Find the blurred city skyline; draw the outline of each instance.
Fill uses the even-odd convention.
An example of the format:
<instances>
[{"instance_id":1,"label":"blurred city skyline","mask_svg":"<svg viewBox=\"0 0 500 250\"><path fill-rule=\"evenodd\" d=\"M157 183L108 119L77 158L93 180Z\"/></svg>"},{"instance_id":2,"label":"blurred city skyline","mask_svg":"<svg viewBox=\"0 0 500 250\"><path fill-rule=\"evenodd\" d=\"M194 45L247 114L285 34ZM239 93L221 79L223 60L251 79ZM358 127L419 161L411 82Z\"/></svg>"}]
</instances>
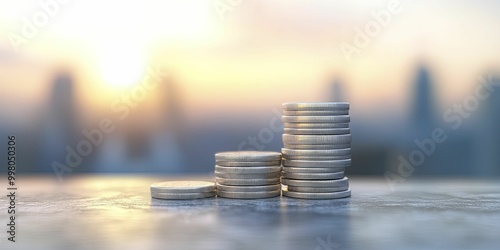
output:
<instances>
[{"instance_id":1,"label":"blurred city skyline","mask_svg":"<svg viewBox=\"0 0 500 250\"><path fill-rule=\"evenodd\" d=\"M0 130L1 134L16 133L21 143L27 144L20 154L25 155L22 172L53 172L54 162L67 164L69 152L78 152L81 141L89 141L104 119L111 120L116 129L108 134L102 133L101 143L92 147L90 155L80 155L81 159L75 168L76 172L125 172L201 173L210 172L214 166L213 153L220 151L240 150L242 142L247 142L244 149L280 151L282 130L263 135L262 131L272 126L280 126L281 104L270 106L268 112L261 115L243 112L221 113L209 121L193 124L186 122L182 96L177 83L169 75L162 78L153 93L146 93L150 98L162 100L159 106L132 99L136 104L123 113L121 109L104 110L85 123L75 105L75 84L71 75L64 70L54 76L51 93L40 113L27 128L20 127ZM404 155L417 147L413 141L429 139L434 128L446 128L446 121L436 108L435 84L427 66L421 65L415 70L415 79L411 83L414 95L409 102L413 104L407 112L407 119L402 126L390 124L391 120L385 120L385 130L362 122L367 120L356 115L356 107L351 105L354 162L350 172L363 175L381 175L386 171L397 167L397 154ZM500 148L500 120L495 114L496 107L500 107L500 96L492 94L474 110L464 119L458 132L450 134L451 141L438 148L418 171L416 175L467 175L488 176L500 174L499 159L496 149ZM346 85L334 78L324 91L326 101L350 101L344 90ZM484 78L492 80L491 87L500 89L497 76L488 75ZM254 137L254 142L250 142L250 137Z\"/></svg>"},{"instance_id":2,"label":"blurred city skyline","mask_svg":"<svg viewBox=\"0 0 500 250\"><path fill-rule=\"evenodd\" d=\"M354 167L348 170L355 174L381 174L395 166L398 154L405 155L415 147L414 140L428 136L435 127L444 127L443 114L448 108L472 95L481 77L498 76L500 60L497 54L500 33L491 31L500 29L500 3L493 1L296 1L242 1L229 6L222 19L214 1L139 1L121 2L73 1L63 4L56 1L41 1L53 4L49 11L37 1L0 3L0 79L3 89L0 93L1 135L16 133L25 144L24 171L52 172L51 161L64 161L66 144L73 147L83 138L81 131L97 128L102 118L117 119L112 104L141 84L149 69L160 68L168 74L130 113L126 120L115 122L116 131L105 136L102 144L87 157L75 172L210 172L213 167L213 152L238 150L238 145L268 126L283 102L318 101L349 101L351 105ZM465 122L461 128L448 134L450 139L415 172L424 175L500 175L498 119L493 118L500 99L495 91ZM36 34L17 47L12 44L12 34L22 35L25 23L41 12L47 13L47 24L37 28ZM349 58L341 51L344 44L355 45L360 33L376 21L381 29L375 36L367 36L367 44ZM281 135L279 131L263 150L281 150ZM392 3L397 3L400 11L391 14ZM379 18L386 18L387 25L382 24Z\"/></svg>"}]
</instances>

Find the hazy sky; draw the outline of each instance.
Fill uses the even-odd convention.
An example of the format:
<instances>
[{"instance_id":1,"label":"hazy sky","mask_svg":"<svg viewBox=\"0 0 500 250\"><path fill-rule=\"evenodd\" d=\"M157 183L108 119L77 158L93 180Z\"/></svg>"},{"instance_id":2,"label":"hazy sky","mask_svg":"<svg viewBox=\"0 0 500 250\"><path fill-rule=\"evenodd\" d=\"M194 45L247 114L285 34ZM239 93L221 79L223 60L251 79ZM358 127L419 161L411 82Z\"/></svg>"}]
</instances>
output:
<instances>
[{"instance_id":1,"label":"hazy sky","mask_svg":"<svg viewBox=\"0 0 500 250\"><path fill-rule=\"evenodd\" d=\"M71 69L78 84L78 100L90 109L107 107L111 97L135 84L143 77L145 68L152 65L162 65L169 70L180 86L187 110L197 114L202 110L213 111L246 108L253 110L267 110L287 101L306 101L325 100L328 96L326 89L335 77L344 83L349 100L358 111L366 115L383 111L401 115L407 110L417 65L422 62L429 66L440 105L445 106L467 95L478 76L500 65L498 50L500 43L500 4L494 1L368 1L259 0L225 1L151 1L76 1L44 7L36 1L10 1L0 0L0 83L5 91L0 92L0 105L15 100L23 109L32 110L39 104L46 102L48 90L55 70L63 66ZM390 13L390 4L396 4L400 11L392 13L386 25L379 24L380 30L348 60L341 50L347 44L355 47L356 29L363 30L378 19L371 13ZM36 29L31 38L23 37L24 20L29 20ZM16 51L11 41L15 35L25 38ZM0 114L11 114L2 106Z\"/></svg>"}]
</instances>

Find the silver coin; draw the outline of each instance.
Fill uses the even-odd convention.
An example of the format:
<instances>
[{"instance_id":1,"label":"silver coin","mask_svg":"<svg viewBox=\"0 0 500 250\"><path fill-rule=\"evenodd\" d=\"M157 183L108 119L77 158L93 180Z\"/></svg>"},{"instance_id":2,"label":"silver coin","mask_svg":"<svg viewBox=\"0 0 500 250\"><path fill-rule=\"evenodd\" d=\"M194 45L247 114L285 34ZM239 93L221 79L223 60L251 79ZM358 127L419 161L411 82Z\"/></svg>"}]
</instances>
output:
<instances>
[{"instance_id":1,"label":"silver coin","mask_svg":"<svg viewBox=\"0 0 500 250\"><path fill-rule=\"evenodd\" d=\"M260 179L279 178L280 176L280 172L271 173L251 174L230 173L223 173L215 171L215 177L225 178L230 179Z\"/></svg>"},{"instance_id":2,"label":"silver coin","mask_svg":"<svg viewBox=\"0 0 500 250\"><path fill-rule=\"evenodd\" d=\"M337 180L298 180L282 178L282 184L289 186L311 187L335 187L344 186L348 185L348 179L349 178L345 177L344 178Z\"/></svg>"},{"instance_id":3,"label":"silver coin","mask_svg":"<svg viewBox=\"0 0 500 250\"><path fill-rule=\"evenodd\" d=\"M270 166L279 166L281 163L281 161L269 161L263 162L257 161L253 162L235 161L222 161L216 160L216 165L228 167L251 167Z\"/></svg>"},{"instance_id":4,"label":"silver coin","mask_svg":"<svg viewBox=\"0 0 500 250\"><path fill-rule=\"evenodd\" d=\"M284 172L295 173L336 173L345 171L346 168L345 167L333 168L316 168L308 167L304 168L298 167L288 167L284 166L283 169Z\"/></svg>"},{"instance_id":5,"label":"silver coin","mask_svg":"<svg viewBox=\"0 0 500 250\"><path fill-rule=\"evenodd\" d=\"M346 134L350 134L351 131L350 128L342 128L322 129L302 129L288 128L284 128L284 133L286 134L299 135L335 135Z\"/></svg>"},{"instance_id":6,"label":"silver coin","mask_svg":"<svg viewBox=\"0 0 500 250\"><path fill-rule=\"evenodd\" d=\"M309 167L313 168L315 167L322 168L326 168L330 167L334 168L345 167L349 167L351 164L351 159L346 159L342 160L315 161L311 160L284 160L283 163L284 166L293 167L302 167L304 168Z\"/></svg>"},{"instance_id":7,"label":"silver coin","mask_svg":"<svg viewBox=\"0 0 500 250\"><path fill-rule=\"evenodd\" d=\"M351 153L351 149L349 148L340 149L326 150L298 150L294 149L282 148L281 151L284 157L285 156L335 156L350 155Z\"/></svg>"},{"instance_id":8,"label":"silver coin","mask_svg":"<svg viewBox=\"0 0 500 250\"><path fill-rule=\"evenodd\" d=\"M305 102L303 103L283 103L282 106L283 110L339 110L350 109L350 107L349 103L345 102L323 102L309 103Z\"/></svg>"},{"instance_id":9,"label":"silver coin","mask_svg":"<svg viewBox=\"0 0 500 250\"><path fill-rule=\"evenodd\" d=\"M347 144L351 143L351 134L337 135L294 135L284 134L282 135L283 143L290 144L343 144Z\"/></svg>"},{"instance_id":10,"label":"silver coin","mask_svg":"<svg viewBox=\"0 0 500 250\"><path fill-rule=\"evenodd\" d=\"M331 180L340 179L344 177L346 177L345 176L344 172L330 173L295 173L283 172L282 174L283 178L291 179L306 180Z\"/></svg>"},{"instance_id":11,"label":"silver coin","mask_svg":"<svg viewBox=\"0 0 500 250\"><path fill-rule=\"evenodd\" d=\"M327 193L336 192L345 191L349 189L349 186L347 185L345 186L336 187L326 188L304 187L288 186L283 189L287 189L285 190L295 192L312 193Z\"/></svg>"},{"instance_id":12,"label":"silver coin","mask_svg":"<svg viewBox=\"0 0 500 250\"><path fill-rule=\"evenodd\" d=\"M280 183L280 178L276 178L258 179L238 179L222 178L216 177L216 181L219 186L219 184L226 185L247 186L268 185L276 184Z\"/></svg>"},{"instance_id":13,"label":"silver coin","mask_svg":"<svg viewBox=\"0 0 500 250\"><path fill-rule=\"evenodd\" d=\"M284 160L311 160L316 161L335 160L339 160L350 159L351 157L351 155L331 156L314 156L296 155L285 155L283 159Z\"/></svg>"},{"instance_id":14,"label":"silver coin","mask_svg":"<svg viewBox=\"0 0 500 250\"><path fill-rule=\"evenodd\" d=\"M341 115L337 116L282 116L282 121L288 123L345 123L350 122L350 116L348 115Z\"/></svg>"},{"instance_id":15,"label":"silver coin","mask_svg":"<svg viewBox=\"0 0 500 250\"><path fill-rule=\"evenodd\" d=\"M166 193L168 192L160 193L151 193L151 197L153 198L160 199L170 199L177 200L192 199L196 199L214 197L216 194L215 190L211 192L191 193Z\"/></svg>"},{"instance_id":16,"label":"silver coin","mask_svg":"<svg viewBox=\"0 0 500 250\"><path fill-rule=\"evenodd\" d=\"M281 190L281 184L268 185L256 186L234 186L224 185L218 184L217 187L218 192L222 191L233 192L264 192Z\"/></svg>"},{"instance_id":17,"label":"silver coin","mask_svg":"<svg viewBox=\"0 0 500 250\"><path fill-rule=\"evenodd\" d=\"M283 110L283 115L288 116L325 116L344 115L348 115L350 110L346 109L344 110L311 110L313 111L305 110Z\"/></svg>"},{"instance_id":18,"label":"silver coin","mask_svg":"<svg viewBox=\"0 0 500 250\"><path fill-rule=\"evenodd\" d=\"M284 124L284 128L288 128L307 129L322 129L341 128L349 128L349 123L291 123L285 122Z\"/></svg>"},{"instance_id":19,"label":"silver coin","mask_svg":"<svg viewBox=\"0 0 500 250\"><path fill-rule=\"evenodd\" d=\"M217 192L218 197L228 198L241 199L255 199L268 198L280 196L281 192L281 190L275 190L275 191L255 192L238 192L218 191L218 194Z\"/></svg>"},{"instance_id":20,"label":"silver coin","mask_svg":"<svg viewBox=\"0 0 500 250\"><path fill-rule=\"evenodd\" d=\"M293 149L313 150L325 150L340 149L344 149L351 148L351 143L341 144L292 144L284 143L284 148Z\"/></svg>"},{"instance_id":21,"label":"silver coin","mask_svg":"<svg viewBox=\"0 0 500 250\"><path fill-rule=\"evenodd\" d=\"M218 172L231 174L229 173L242 174L256 174L273 173L280 172L281 170L281 166L265 166L245 167L227 167L216 165L215 167L215 171Z\"/></svg>"},{"instance_id":22,"label":"silver coin","mask_svg":"<svg viewBox=\"0 0 500 250\"><path fill-rule=\"evenodd\" d=\"M230 161L245 162L258 162L277 161L281 159L281 155L279 152L261 151L234 151L232 152L222 152L214 154L217 161L225 161L232 162Z\"/></svg>"},{"instance_id":23,"label":"silver coin","mask_svg":"<svg viewBox=\"0 0 500 250\"><path fill-rule=\"evenodd\" d=\"M344 191L327 193L313 193L297 192L285 190L283 190L283 196L294 198L305 199L331 199L346 198L351 196L351 192L349 188L348 190Z\"/></svg>"},{"instance_id":24,"label":"silver coin","mask_svg":"<svg viewBox=\"0 0 500 250\"><path fill-rule=\"evenodd\" d=\"M211 192L215 190L215 182L199 181L168 181L166 182L153 183L150 187L151 192L162 193L192 193L207 192Z\"/></svg>"}]
</instances>

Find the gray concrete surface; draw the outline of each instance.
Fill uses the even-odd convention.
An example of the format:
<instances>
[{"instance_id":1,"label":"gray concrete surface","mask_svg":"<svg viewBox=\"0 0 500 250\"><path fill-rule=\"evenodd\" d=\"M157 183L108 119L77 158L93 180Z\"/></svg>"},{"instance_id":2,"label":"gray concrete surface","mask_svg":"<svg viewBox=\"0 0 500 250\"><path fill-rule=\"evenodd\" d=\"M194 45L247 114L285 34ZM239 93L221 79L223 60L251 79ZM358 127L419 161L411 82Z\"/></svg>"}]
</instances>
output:
<instances>
[{"instance_id":1,"label":"gray concrete surface","mask_svg":"<svg viewBox=\"0 0 500 250\"><path fill-rule=\"evenodd\" d=\"M351 178L352 198L333 200L302 200L283 197L258 200L236 200L217 198L181 201L154 200L149 197L149 185L153 182L170 179L211 179L205 177L83 176L67 176L61 184L52 176L18 176L16 243L7 242L7 209L0 210L3 228L0 238L0 249L232 249L315 249L319 250L340 249L500 249L500 182L476 180L415 180L397 185L393 192L388 186L384 179ZM2 195L1 204L7 204L6 195ZM7 195L6 185L2 184L2 188Z\"/></svg>"}]
</instances>

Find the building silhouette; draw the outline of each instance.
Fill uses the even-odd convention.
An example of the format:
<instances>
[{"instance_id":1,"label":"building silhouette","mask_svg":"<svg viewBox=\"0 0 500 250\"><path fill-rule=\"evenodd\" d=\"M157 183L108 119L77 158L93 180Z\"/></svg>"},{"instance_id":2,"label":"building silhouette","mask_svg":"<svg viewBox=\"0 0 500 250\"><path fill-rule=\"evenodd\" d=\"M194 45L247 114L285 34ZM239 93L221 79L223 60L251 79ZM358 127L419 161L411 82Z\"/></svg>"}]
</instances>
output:
<instances>
[{"instance_id":1,"label":"building silhouette","mask_svg":"<svg viewBox=\"0 0 500 250\"><path fill-rule=\"evenodd\" d=\"M425 66L420 66L418 70L414 85L413 108L412 112L411 123L416 131L418 135L426 134L430 130L436 127L437 125L435 113L436 108L433 90L433 84L431 80L430 74L428 70Z\"/></svg>"},{"instance_id":2,"label":"building silhouette","mask_svg":"<svg viewBox=\"0 0 500 250\"><path fill-rule=\"evenodd\" d=\"M433 86L434 86L429 70L422 65L418 70L415 85L413 101L412 116L410 120L413 131L409 133L412 137L408 137L409 149L422 151L416 143L416 139L420 142L432 139L432 132L436 129L443 129L447 137L446 141L442 143L435 143L435 149L429 154L425 154L424 162L421 166L417 166L414 175L422 175L427 176L431 175L438 176L460 176L469 175L472 171L471 169L473 156L473 152L472 148L473 138L471 131L465 128L455 131L451 130L447 124L440 120L437 120L437 110L436 99Z\"/></svg>"},{"instance_id":3,"label":"building silhouette","mask_svg":"<svg viewBox=\"0 0 500 250\"><path fill-rule=\"evenodd\" d=\"M500 75L496 74L490 79L484 78L489 81L487 83L491 89L489 97L481 102L477 117L475 117L478 122L475 126L477 131L473 149L475 153L475 157L473 165L473 175L491 177L500 175L500 117L497 112L500 108ZM487 89L483 86L485 90Z\"/></svg>"},{"instance_id":4,"label":"building silhouette","mask_svg":"<svg viewBox=\"0 0 500 250\"><path fill-rule=\"evenodd\" d=\"M329 101L336 102L342 102L346 101L345 95L345 91L343 86L340 80L339 79L335 79L331 85L329 100Z\"/></svg>"},{"instance_id":5,"label":"building silhouette","mask_svg":"<svg viewBox=\"0 0 500 250\"><path fill-rule=\"evenodd\" d=\"M171 75L167 78L163 79L158 88L161 98L159 116L162 117L161 126L162 127L158 133L150 135L152 151L151 153L156 165L159 165L159 171L166 172L183 172L188 160L185 156L189 150L187 134L183 113L184 112L183 108L182 94L177 83Z\"/></svg>"},{"instance_id":6,"label":"building silhouette","mask_svg":"<svg viewBox=\"0 0 500 250\"><path fill-rule=\"evenodd\" d=\"M74 99L74 82L69 72L63 71L56 74L53 83L52 88L47 105L47 110L42 122L43 126L41 136L40 147L40 151L39 171L45 172L49 172L53 171L52 164L55 160L64 165L67 152L66 147L69 146L74 149L77 136L77 130L76 111Z\"/></svg>"}]
</instances>

